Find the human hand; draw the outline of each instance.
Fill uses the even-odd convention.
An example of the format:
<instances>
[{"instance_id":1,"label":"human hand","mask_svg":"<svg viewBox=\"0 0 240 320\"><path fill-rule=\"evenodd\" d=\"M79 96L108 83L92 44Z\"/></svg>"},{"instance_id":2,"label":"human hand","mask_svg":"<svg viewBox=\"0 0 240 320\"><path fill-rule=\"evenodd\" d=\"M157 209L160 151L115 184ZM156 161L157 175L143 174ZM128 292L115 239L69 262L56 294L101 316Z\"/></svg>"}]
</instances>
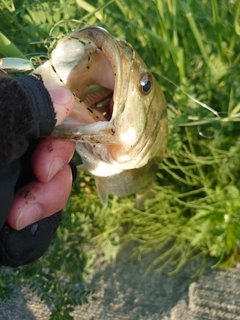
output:
<instances>
[{"instance_id":1,"label":"human hand","mask_svg":"<svg viewBox=\"0 0 240 320\"><path fill-rule=\"evenodd\" d=\"M66 203L70 193L72 184L72 174L70 166L68 164L72 157L74 152L74 142L48 138L41 139L34 151L31 158L31 166L36 180L25 185L16 192L13 205L9 214L7 222L13 229L20 230L28 225L45 218L55 213L63 208ZM70 113L73 109L75 102L74 97L70 90L64 87L57 87L48 89L53 102L58 126Z\"/></svg>"}]
</instances>

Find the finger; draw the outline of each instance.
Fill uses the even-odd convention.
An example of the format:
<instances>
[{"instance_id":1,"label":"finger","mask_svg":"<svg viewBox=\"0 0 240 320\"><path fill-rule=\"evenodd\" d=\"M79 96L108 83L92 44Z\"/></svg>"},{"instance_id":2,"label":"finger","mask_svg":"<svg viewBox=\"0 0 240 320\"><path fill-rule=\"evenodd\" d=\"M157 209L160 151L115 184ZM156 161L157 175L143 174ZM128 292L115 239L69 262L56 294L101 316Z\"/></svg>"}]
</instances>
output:
<instances>
[{"instance_id":1,"label":"finger","mask_svg":"<svg viewBox=\"0 0 240 320\"><path fill-rule=\"evenodd\" d=\"M54 108L56 113L57 125L58 125L70 114L74 107L75 99L71 92L68 88L63 86L59 78L54 71L49 60L36 69L35 68L34 73L41 75L44 85L48 90L54 105Z\"/></svg>"},{"instance_id":2,"label":"finger","mask_svg":"<svg viewBox=\"0 0 240 320\"><path fill-rule=\"evenodd\" d=\"M59 86L52 88L48 89L50 95L54 106L54 109L56 113L56 117L57 121L56 125L60 124L69 116L73 109L75 104L75 99L73 95L69 89L63 86Z\"/></svg>"},{"instance_id":3,"label":"finger","mask_svg":"<svg viewBox=\"0 0 240 320\"><path fill-rule=\"evenodd\" d=\"M18 190L15 196L13 204L7 220L10 226L15 229L20 230L30 224L40 220L49 216L62 209L65 205L68 199L71 190L72 182L72 175L70 166L66 165L54 178L47 183L43 183L38 181L32 182L22 188Z\"/></svg>"},{"instance_id":4,"label":"finger","mask_svg":"<svg viewBox=\"0 0 240 320\"><path fill-rule=\"evenodd\" d=\"M31 160L31 166L34 174L37 179L42 182L47 182L51 180L55 175L58 172L70 161L74 153L75 146L74 142L70 141L51 139L52 138L47 138L41 140L34 151Z\"/></svg>"}]
</instances>

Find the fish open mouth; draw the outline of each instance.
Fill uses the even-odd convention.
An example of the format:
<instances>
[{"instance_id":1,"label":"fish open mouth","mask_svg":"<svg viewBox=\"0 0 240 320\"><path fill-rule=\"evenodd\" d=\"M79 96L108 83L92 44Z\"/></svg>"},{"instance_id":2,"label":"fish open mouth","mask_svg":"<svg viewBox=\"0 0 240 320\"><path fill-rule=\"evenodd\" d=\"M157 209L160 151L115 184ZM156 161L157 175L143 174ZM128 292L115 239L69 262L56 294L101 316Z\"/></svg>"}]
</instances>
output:
<instances>
[{"instance_id":1,"label":"fish open mouth","mask_svg":"<svg viewBox=\"0 0 240 320\"><path fill-rule=\"evenodd\" d=\"M100 28L91 30L87 28L78 31L60 40L51 55L51 64L52 68L59 78L61 82L65 84L73 93L78 101L70 117L81 125L92 124L101 121L110 121L114 110L114 95L116 80L115 82L117 64L120 60L117 61L115 54L117 55L116 48L112 48L112 44L107 41L110 36L106 30ZM103 37L105 41L99 44L99 38ZM116 45L113 41L115 47Z\"/></svg>"}]
</instances>

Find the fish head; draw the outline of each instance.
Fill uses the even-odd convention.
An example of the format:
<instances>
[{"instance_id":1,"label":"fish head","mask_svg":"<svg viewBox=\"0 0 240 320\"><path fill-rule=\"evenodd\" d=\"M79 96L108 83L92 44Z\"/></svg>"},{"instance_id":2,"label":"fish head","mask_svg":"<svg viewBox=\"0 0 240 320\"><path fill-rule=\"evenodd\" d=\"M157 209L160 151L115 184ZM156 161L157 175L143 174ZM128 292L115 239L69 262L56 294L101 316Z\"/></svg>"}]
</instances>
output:
<instances>
[{"instance_id":1,"label":"fish head","mask_svg":"<svg viewBox=\"0 0 240 320\"><path fill-rule=\"evenodd\" d=\"M119 144L112 147L112 153L113 157L120 165L126 169L137 168L146 165L151 158L162 158L166 147L167 139L167 121L166 102L159 85L143 61L128 43L116 40L119 47L121 66L120 76L116 75L116 87L114 91L114 104L112 120L116 128L115 136Z\"/></svg>"},{"instance_id":2,"label":"fish head","mask_svg":"<svg viewBox=\"0 0 240 320\"><path fill-rule=\"evenodd\" d=\"M69 139L77 141L76 149L80 155L86 168L95 176L106 179L111 176L109 184L106 188L111 189L110 193L119 194L114 189L114 181L124 175L124 180L129 186L132 178L136 181L138 175L137 168L141 168L139 178L144 174L146 176L152 168L148 163L157 162L163 157L167 142L167 122L166 101L159 85L143 61L134 50L131 45L110 35L109 31L97 26L89 26L69 34L58 41L47 62L34 71L40 74L47 88L57 84L65 85L73 92L77 99L75 107L70 117L61 125L53 130L52 136L62 139Z\"/></svg>"}]
</instances>

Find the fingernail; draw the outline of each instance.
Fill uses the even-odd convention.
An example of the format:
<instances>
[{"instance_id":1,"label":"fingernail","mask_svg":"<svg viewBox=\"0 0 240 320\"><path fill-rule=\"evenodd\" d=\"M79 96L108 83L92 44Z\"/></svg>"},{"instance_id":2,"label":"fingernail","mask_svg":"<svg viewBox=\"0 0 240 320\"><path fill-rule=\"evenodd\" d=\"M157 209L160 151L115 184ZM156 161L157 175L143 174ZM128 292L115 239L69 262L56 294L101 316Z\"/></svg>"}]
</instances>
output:
<instances>
[{"instance_id":1,"label":"fingernail","mask_svg":"<svg viewBox=\"0 0 240 320\"><path fill-rule=\"evenodd\" d=\"M33 223L39 220L43 213L43 212L40 206L36 204L27 204L27 205L23 207L20 211L20 213L16 223L16 226L17 230L20 230L24 228L28 225Z\"/></svg>"},{"instance_id":2,"label":"fingernail","mask_svg":"<svg viewBox=\"0 0 240 320\"><path fill-rule=\"evenodd\" d=\"M62 86L63 87L57 87L50 89L49 88L49 93L53 102L58 104L62 104L63 105L69 103L72 97L72 94L70 90Z\"/></svg>"},{"instance_id":3,"label":"fingernail","mask_svg":"<svg viewBox=\"0 0 240 320\"><path fill-rule=\"evenodd\" d=\"M50 165L47 181L49 181L54 177L56 173L60 171L63 167L65 165L66 161L65 161L61 158L59 157L55 157L57 158L54 158Z\"/></svg>"}]
</instances>

